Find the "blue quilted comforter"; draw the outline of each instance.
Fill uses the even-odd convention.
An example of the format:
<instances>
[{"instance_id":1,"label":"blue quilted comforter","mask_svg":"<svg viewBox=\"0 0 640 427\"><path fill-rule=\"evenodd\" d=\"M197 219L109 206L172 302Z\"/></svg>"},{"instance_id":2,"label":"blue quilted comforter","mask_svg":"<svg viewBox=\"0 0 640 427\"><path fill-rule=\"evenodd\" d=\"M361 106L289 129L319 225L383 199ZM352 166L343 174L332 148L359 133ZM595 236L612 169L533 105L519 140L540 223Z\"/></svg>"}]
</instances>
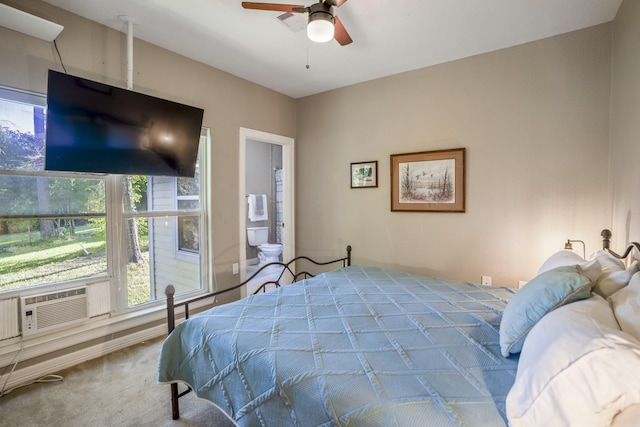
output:
<instances>
[{"instance_id":1,"label":"blue quilted comforter","mask_svg":"<svg viewBox=\"0 0 640 427\"><path fill-rule=\"evenodd\" d=\"M506 303L513 294L511 290L382 270L377 268L352 266L209 310L177 326L164 343L159 362L159 383L182 382L189 384L198 396L213 402L228 413L241 426L505 426L504 400L515 378L517 359L500 356L498 327Z\"/></svg>"}]
</instances>

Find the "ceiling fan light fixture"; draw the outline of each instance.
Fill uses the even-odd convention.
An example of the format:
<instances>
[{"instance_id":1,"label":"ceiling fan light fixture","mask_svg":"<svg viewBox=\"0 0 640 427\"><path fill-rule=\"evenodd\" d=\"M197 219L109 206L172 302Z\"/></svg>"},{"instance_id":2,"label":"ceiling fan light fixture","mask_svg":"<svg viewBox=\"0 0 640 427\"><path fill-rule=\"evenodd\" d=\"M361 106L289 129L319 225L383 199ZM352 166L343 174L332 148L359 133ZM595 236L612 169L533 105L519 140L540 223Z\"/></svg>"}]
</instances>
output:
<instances>
[{"instance_id":1,"label":"ceiling fan light fixture","mask_svg":"<svg viewBox=\"0 0 640 427\"><path fill-rule=\"evenodd\" d=\"M309 39L315 42L321 43L329 41L334 38L334 20L332 14L321 11L319 12L311 13L309 16L309 21L307 27L307 35Z\"/></svg>"}]
</instances>

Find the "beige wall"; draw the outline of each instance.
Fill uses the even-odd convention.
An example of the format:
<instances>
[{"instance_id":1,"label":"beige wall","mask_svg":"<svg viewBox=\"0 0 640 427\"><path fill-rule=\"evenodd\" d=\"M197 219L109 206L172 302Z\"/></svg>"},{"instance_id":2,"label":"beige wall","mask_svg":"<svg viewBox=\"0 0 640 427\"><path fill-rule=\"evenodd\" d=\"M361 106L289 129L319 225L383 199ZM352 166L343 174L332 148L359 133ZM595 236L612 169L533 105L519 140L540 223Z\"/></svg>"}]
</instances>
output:
<instances>
[{"instance_id":1,"label":"beige wall","mask_svg":"<svg viewBox=\"0 0 640 427\"><path fill-rule=\"evenodd\" d=\"M212 141L211 154L213 206L211 213L213 231L209 230L215 262L218 288L238 281L239 276L231 274L231 264L238 261L239 248L238 227L238 196L239 128L244 127L291 137L295 135L295 101L291 98L136 39L133 50L133 88L137 91L200 107L205 109L204 125L211 128ZM66 27L56 40L66 69L69 73L123 87L126 85L126 29L123 23L123 32L118 32L61 10L36 0L3 1L11 6L58 23ZM63 71L52 44L0 27L0 85L46 93L47 69Z\"/></svg>"},{"instance_id":2,"label":"beige wall","mask_svg":"<svg viewBox=\"0 0 640 427\"><path fill-rule=\"evenodd\" d=\"M229 272L238 255L238 128L242 126L296 138L296 253L339 254L347 243L354 246L354 261L478 282L480 275L491 275L495 284L516 286L518 280L531 279L540 263L568 238L584 239L590 252L600 245L599 230L611 224L606 176L609 152L609 114L612 110L613 164L626 162L627 156L615 154L637 123L616 112L633 102L633 91L627 90L638 56L627 54L638 19L638 4L625 0L615 24L613 102L610 106L612 26L608 24L532 43L295 100L138 40L134 44L134 90L205 108L204 124L212 129L213 248L219 286L231 283L238 279ZM467 147L467 213L416 213L390 212L389 154ZM9 0L4 3L60 23L66 27L57 40L67 71L121 86L125 83L126 35L67 13L37 0ZM62 70L51 44L0 28L0 84L42 92L46 91L46 69ZM349 163L370 160L379 160L379 189L349 189ZM619 217L634 189L617 192L619 185L614 185L615 217ZM625 36L629 41L618 41L618 32ZM624 10L633 20L621 17Z\"/></svg>"},{"instance_id":3,"label":"beige wall","mask_svg":"<svg viewBox=\"0 0 640 427\"><path fill-rule=\"evenodd\" d=\"M353 246L355 263L403 269L454 279L480 281L480 275L493 276L493 284L517 287L518 281L531 279L544 259L562 247L567 238L586 240L588 252L600 247L600 230L608 226L610 217L607 192L611 39L610 23L548 39L323 93L297 100L296 179L296 236L298 253L340 251L347 243ZM456 148L467 147L467 213L436 213L390 212L389 154ZM375 189L349 189L350 162L379 160L379 187Z\"/></svg>"},{"instance_id":4,"label":"beige wall","mask_svg":"<svg viewBox=\"0 0 640 427\"><path fill-rule=\"evenodd\" d=\"M612 206L612 231L614 235L614 250L622 251L627 241L640 241L640 119L640 3L636 0L624 0L615 19L613 29L611 132L611 162L610 167Z\"/></svg>"}]
</instances>

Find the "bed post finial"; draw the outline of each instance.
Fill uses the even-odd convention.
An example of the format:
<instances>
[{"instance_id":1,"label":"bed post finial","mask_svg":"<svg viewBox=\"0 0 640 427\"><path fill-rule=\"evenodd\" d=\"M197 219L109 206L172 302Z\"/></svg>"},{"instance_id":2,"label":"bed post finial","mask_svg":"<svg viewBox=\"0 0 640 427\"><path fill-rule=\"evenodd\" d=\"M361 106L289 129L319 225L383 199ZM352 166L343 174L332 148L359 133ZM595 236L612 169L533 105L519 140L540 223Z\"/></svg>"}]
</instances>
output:
<instances>
[{"instance_id":1,"label":"bed post finial","mask_svg":"<svg viewBox=\"0 0 640 427\"><path fill-rule=\"evenodd\" d=\"M607 229L603 229L601 233L601 235L603 238L603 243L602 241L603 249L605 250L609 250L610 248L610 242L612 235L611 231Z\"/></svg>"},{"instance_id":2,"label":"bed post finial","mask_svg":"<svg viewBox=\"0 0 640 427\"><path fill-rule=\"evenodd\" d=\"M352 249L351 245L348 245L346 249L347 251L347 266L351 266L351 253Z\"/></svg>"},{"instance_id":3,"label":"bed post finial","mask_svg":"<svg viewBox=\"0 0 640 427\"><path fill-rule=\"evenodd\" d=\"M165 294L167 299L167 307L168 329L168 333L171 333L175 327L174 305L174 301L175 289L173 285L168 285L165 290Z\"/></svg>"}]
</instances>

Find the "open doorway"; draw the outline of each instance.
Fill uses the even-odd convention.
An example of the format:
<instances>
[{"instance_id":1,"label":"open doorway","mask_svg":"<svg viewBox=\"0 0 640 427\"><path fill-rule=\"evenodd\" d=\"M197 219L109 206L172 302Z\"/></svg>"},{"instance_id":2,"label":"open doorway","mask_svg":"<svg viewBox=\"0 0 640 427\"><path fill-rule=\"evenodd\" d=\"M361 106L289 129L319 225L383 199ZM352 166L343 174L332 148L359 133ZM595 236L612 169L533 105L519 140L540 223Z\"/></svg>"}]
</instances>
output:
<instances>
[{"instance_id":1,"label":"open doorway","mask_svg":"<svg viewBox=\"0 0 640 427\"><path fill-rule=\"evenodd\" d=\"M282 244L281 260L289 260L295 256L294 191L293 179L294 175L294 140L291 138L240 127L239 150L239 203L240 221L239 240L240 280L244 281L260 261L259 256L265 257L257 248L251 247L248 243L247 227L250 227L252 233L259 229L267 228L268 242ZM257 198L261 198L260 204L262 215L255 216L255 210L250 210L249 197L255 205ZM242 297L246 296L247 290L242 289Z\"/></svg>"}]
</instances>

